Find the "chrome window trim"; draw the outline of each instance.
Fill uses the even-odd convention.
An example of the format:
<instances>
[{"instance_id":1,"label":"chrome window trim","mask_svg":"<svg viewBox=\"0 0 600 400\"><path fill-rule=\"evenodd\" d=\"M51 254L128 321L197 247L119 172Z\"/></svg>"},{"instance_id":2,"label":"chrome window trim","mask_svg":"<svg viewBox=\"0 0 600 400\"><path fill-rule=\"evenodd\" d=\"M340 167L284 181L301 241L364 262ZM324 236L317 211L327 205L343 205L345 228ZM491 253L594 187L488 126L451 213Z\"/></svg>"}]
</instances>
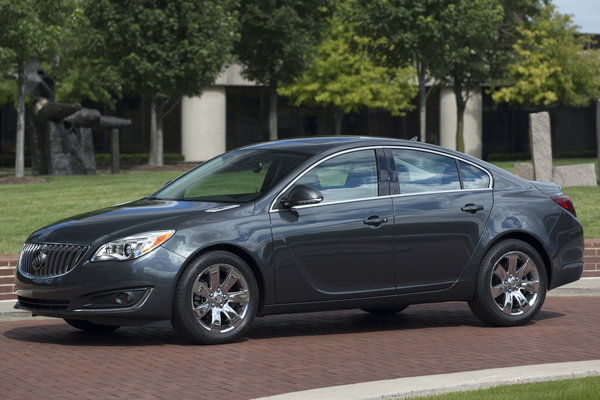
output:
<instances>
[{"instance_id":1,"label":"chrome window trim","mask_svg":"<svg viewBox=\"0 0 600 400\"><path fill-rule=\"evenodd\" d=\"M390 197L395 198L400 197L417 196L433 194L452 193L478 192L483 192L492 191L492 188L481 188L479 189L459 189L439 191L423 192L410 193L398 194L390 195Z\"/></svg>"},{"instance_id":2,"label":"chrome window trim","mask_svg":"<svg viewBox=\"0 0 600 400\"><path fill-rule=\"evenodd\" d=\"M384 148L387 146L367 146L363 147L343 150L330 155L316 162L303 171L279 192L272 202L269 208L269 213L274 212L278 212L284 210L290 210L288 209L275 209L275 205L285 192L293 186L296 182L313 169L322 163L334 157L348 153L364 150L374 150ZM322 203L310 205L292 207L293 209L311 207L321 205L325 205L343 202L351 202L353 201L370 199L372 198L364 198L362 199L354 199L335 202ZM377 162L375 153L373 159ZM383 196L376 196L375 198L379 198Z\"/></svg>"},{"instance_id":3,"label":"chrome window trim","mask_svg":"<svg viewBox=\"0 0 600 400\"><path fill-rule=\"evenodd\" d=\"M343 150L330 155L318 161L304 170L276 195L269 208L269 213L274 212L278 212L288 210L287 208L281 209L274 208L277 203L286 191L290 189L295 183L314 168L326 161L337 156L352 152L364 150L389 149L424 151L425 152L436 154L464 162L473 166L486 173L489 178L489 184L486 188L431 191L390 195L385 195L373 197L347 200L341 201L314 204L292 207L292 209L300 209L335 204L339 204L359 201L363 201L388 197L392 198L397 197L411 196L427 194L435 194L457 192L486 191L493 190L494 179L492 174L485 168L461 157L434 150L409 146L375 145Z\"/></svg>"},{"instance_id":4,"label":"chrome window trim","mask_svg":"<svg viewBox=\"0 0 600 400\"><path fill-rule=\"evenodd\" d=\"M406 150L410 150L423 151L440 155L455 159L464 162L473 166L484 172L488 175L489 179L489 183L487 188L469 189L460 189L461 191L468 190L474 190L493 189L493 182L494 182L492 174L488 170L483 167L463 158L462 157L444 153L439 151L406 146L385 146L385 148ZM432 192L419 192L417 193L412 194L434 193ZM447 191L436 191L439 192L449 192Z\"/></svg>"}]
</instances>

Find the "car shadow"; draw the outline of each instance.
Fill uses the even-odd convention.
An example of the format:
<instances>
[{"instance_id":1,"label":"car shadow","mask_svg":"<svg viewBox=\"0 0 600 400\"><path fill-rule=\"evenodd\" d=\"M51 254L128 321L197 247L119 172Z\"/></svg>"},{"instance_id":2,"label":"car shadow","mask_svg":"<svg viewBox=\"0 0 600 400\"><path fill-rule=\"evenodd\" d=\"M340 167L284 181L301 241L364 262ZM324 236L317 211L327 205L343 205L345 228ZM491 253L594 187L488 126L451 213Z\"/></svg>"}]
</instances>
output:
<instances>
[{"instance_id":1,"label":"car shadow","mask_svg":"<svg viewBox=\"0 0 600 400\"><path fill-rule=\"evenodd\" d=\"M464 303L444 303L432 305L415 305L398 314L381 316L372 314L359 310L349 310L277 315L256 318L251 328L241 341L304 336L318 336L348 334L381 331L414 330L422 329L466 326L495 329L479 321ZM49 321L7 330L3 336L16 341L55 344L69 346L103 346L114 347L180 345L194 345L177 333L168 322L161 322L141 327L123 327L111 333L91 333L80 331L65 323ZM563 317L562 313L542 310L530 325L539 321Z\"/></svg>"}]
</instances>

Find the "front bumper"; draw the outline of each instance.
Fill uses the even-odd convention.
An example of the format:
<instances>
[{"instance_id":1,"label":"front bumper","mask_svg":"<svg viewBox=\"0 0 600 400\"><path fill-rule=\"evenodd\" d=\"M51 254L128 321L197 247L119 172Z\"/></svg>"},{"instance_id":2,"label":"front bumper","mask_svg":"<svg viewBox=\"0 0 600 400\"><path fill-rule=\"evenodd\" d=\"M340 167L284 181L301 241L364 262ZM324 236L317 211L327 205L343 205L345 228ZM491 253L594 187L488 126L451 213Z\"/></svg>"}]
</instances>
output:
<instances>
[{"instance_id":1,"label":"front bumper","mask_svg":"<svg viewBox=\"0 0 600 400\"><path fill-rule=\"evenodd\" d=\"M16 308L31 311L33 315L38 315L62 318L83 319L102 324L136 325L159 320L167 320L171 318L173 294L179 273L185 262L184 258L164 248L160 247L150 253L135 260L119 262L115 261L89 262L89 254L69 272L63 275L50 277L33 277L23 272L19 264L16 274L16 292L19 299Z\"/></svg>"}]
</instances>

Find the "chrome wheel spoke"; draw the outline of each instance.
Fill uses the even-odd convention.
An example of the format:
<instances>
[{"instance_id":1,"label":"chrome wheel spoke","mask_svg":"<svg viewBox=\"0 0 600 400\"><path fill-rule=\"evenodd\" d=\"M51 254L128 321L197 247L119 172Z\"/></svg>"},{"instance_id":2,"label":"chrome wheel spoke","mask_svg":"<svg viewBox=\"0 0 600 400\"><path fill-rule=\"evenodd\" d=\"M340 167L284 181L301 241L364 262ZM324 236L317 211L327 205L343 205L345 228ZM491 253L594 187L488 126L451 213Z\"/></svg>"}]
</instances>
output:
<instances>
[{"instance_id":1,"label":"chrome wheel spoke","mask_svg":"<svg viewBox=\"0 0 600 400\"><path fill-rule=\"evenodd\" d=\"M211 326L210 328L211 332L220 333L221 331L221 311L218 307L214 307L212 309L212 313Z\"/></svg>"},{"instance_id":2,"label":"chrome wheel spoke","mask_svg":"<svg viewBox=\"0 0 600 400\"><path fill-rule=\"evenodd\" d=\"M506 293L505 295L504 302L502 307L502 311L506 314L511 315L513 306L513 298L512 293Z\"/></svg>"},{"instance_id":3,"label":"chrome wheel spoke","mask_svg":"<svg viewBox=\"0 0 600 400\"><path fill-rule=\"evenodd\" d=\"M524 263L522 267L516 272L516 276L522 279L528 275L528 274L534 270L535 266L533 262L529 257Z\"/></svg>"},{"instance_id":4,"label":"chrome wheel spoke","mask_svg":"<svg viewBox=\"0 0 600 400\"><path fill-rule=\"evenodd\" d=\"M507 258L508 258L508 275L512 275L516 274L519 258L517 254L515 253L510 253Z\"/></svg>"},{"instance_id":5,"label":"chrome wheel spoke","mask_svg":"<svg viewBox=\"0 0 600 400\"><path fill-rule=\"evenodd\" d=\"M505 294L505 290L504 285L500 284L501 285L496 285L491 288L491 293L493 298L495 299L503 294Z\"/></svg>"},{"instance_id":6,"label":"chrome wheel spoke","mask_svg":"<svg viewBox=\"0 0 600 400\"><path fill-rule=\"evenodd\" d=\"M213 291L217 289L219 287L220 283L220 270L219 266L211 266L208 271L210 278L210 290Z\"/></svg>"},{"instance_id":7,"label":"chrome wheel spoke","mask_svg":"<svg viewBox=\"0 0 600 400\"><path fill-rule=\"evenodd\" d=\"M208 299L209 294L209 290L207 286L203 283L201 281L197 280L192 290L193 290L193 294L196 295L203 297L203 298Z\"/></svg>"},{"instance_id":8,"label":"chrome wheel spoke","mask_svg":"<svg viewBox=\"0 0 600 400\"><path fill-rule=\"evenodd\" d=\"M228 299L230 302L247 304L249 301L249 294L248 290L243 290L236 292L232 292L228 294Z\"/></svg>"},{"instance_id":9,"label":"chrome wheel spoke","mask_svg":"<svg viewBox=\"0 0 600 400\"><path fill-rule=\"evenodd\" d=\"M238 315L236 311L227 304L223 307L223 311L231 323L234 327L239 325L241 323L242 319L240 315Z\"/></svg>"},{"instance_id":10,"label":"chrome wheel spoke","mask_svg":"<svg viewBox=\"0 0 600 400\"><path fill-rule=\"evenodd\" d=\"M222 290L223 292L227 292L239 281L240 277L239 273L236 271L232 269L227 276L225 280L222 285Z\"/></svg>"},{"instance_id":11,"label":"chrome wheel spoke","mask_svg":"<svg viewBox=\"0 0 600 400\"><path fill-rule=\"evenodd\" d=\"M507 280L508 279L506 270L498 263L494 269L493 272L493 274L497 276L502 282L506 282Z\"/></svg>"},{"instance_id":12,"label":"chrome wheel spoke","mask_svg":"<svg viewBox=\"0 0 600 400\"><path fill-rule=\"evenodd\" d=\"M540 285L539 280L535 280L527 281L523 280L521 284L521 288L522 290L526 290L532 292L536 294L539 293L540 287Z\"/></svg>"},{"instance_id":13,"label":"chrome wheel spoke","mask_svg":"<svg viewBox=\"0 0 600 400\"><path fill-rule=\"evenodd\" d=\"M211 307L210 302L206 301L197 307L194 308L194 312L196 316L197 319L203 318L210 310L211 312Z\"/></svg>"},{"instance_id":14,"label":"chrome wheel spoke","mask_svg":"<svg viewBox=\"0 0 600 400\"><path fill-rule=\"evenodd\" d=\"M521 309L524 313L525 312L531 308L531 307L528 300L520 291L515 291L514 296L515 299L518 303L520 311Z\"/></svg>"}]
</instances>

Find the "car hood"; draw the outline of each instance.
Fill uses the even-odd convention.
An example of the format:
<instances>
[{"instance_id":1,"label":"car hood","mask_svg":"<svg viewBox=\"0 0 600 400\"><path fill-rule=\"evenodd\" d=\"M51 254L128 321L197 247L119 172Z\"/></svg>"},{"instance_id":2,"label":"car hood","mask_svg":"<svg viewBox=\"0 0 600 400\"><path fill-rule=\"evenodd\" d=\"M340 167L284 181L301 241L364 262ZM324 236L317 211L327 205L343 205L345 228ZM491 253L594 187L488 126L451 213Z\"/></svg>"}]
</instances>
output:
<instances>
[{"instance_id":1,"label":"car hood","mask_svg":"<svg viewBox=\"0 0 600 400\"><path fill-rule=\"evenodd\" d=\"M248 212L248 205L230 204L207 202L179 201L143 199L136 201L114 206L74 216L60 221L40 229L29 236L27 242L64 243L90 245L99 240L111 240L115 237L123 237L155 230L176 229L182 222L188 223L192 220L198 223L223 219L232 217L231 213L238 213L243 210Z\"/></svg>"}]
</instances>

